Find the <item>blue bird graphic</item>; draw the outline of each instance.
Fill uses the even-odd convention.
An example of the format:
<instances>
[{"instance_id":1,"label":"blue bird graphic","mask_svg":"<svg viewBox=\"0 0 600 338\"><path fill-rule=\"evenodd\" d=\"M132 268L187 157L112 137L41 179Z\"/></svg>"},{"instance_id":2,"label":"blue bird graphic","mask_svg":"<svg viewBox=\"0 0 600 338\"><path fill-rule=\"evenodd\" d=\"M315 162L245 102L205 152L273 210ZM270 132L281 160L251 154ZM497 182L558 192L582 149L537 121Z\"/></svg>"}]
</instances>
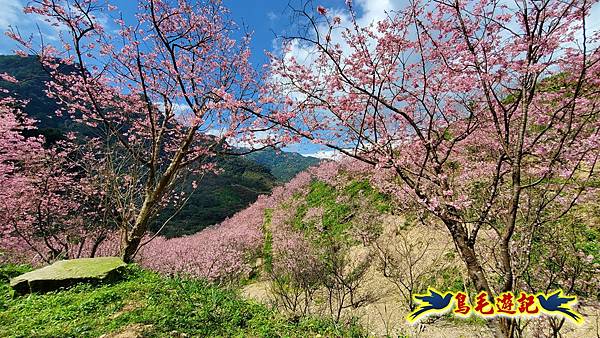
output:
<instances>
[{"instance_id":1,"label":"blue bird graphic","mask_svg":"<svg viewBox=\"0 0 600 338\"><path fill-rule=\"evenodd\" d=\"M413 313L409 314L407 318L410 322L416 321L420 317L428 313L429 312L440 313L447 309L451 305L452 297L453 297L452 293L448 292L444 294L432 288L428 288L428 294L414 295L415 300L420 303Z\"/></svg>"},{"instance_id":2,"label":"blue bird graphic","mask_svg":"<svg viewBox=\"0 0 600 338\"><path fill-rule=\"evenodd\" d=\"M577 323L582 321L581 315L572 310L568 304L572 302L576 302L576 297L574 296L565 297L561 289L555 292L547 296L547 297L542 294L536 296L538 300L541 307L548 312L560 313L571 318Z\"/></svg>"}]
</instances>

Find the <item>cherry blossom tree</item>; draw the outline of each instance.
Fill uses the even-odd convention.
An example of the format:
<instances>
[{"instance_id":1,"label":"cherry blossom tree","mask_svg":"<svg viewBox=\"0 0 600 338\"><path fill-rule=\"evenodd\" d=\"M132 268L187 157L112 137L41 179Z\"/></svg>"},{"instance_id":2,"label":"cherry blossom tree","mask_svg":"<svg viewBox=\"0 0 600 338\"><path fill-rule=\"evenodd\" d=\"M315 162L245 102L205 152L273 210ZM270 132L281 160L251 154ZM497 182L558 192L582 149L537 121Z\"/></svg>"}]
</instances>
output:
<instances>
[{"instance_id":1,"label":"cherry blossom tree","mask_svg":"<svg viewBox=\"0 0 600 338\"><path fill-rule=\"evenodd\" d=\"M475 289L493 295L497 292L514 290L524 273L517 252L527 256L531 243L525 240L544 225L565 215L586 192L594 191L595 167L598 156L600 53L597 48L600 32L589 30L590 10L598 1L515 1L479 0L475 1L411 0L404 9L389 13L385 19L367 26L360 26L352 1L346 1L347 11L342 13L308 5L294 13L299 17L300 34L283 38L282 53L272 55L262 100L265 109L246 108L265 121L265 125L275 125L288 138L304 138L333 149L389 173L385 186L401 201L415 205L438 218L445 225L465 264ZM478 247L482 228L493 233L494 275L484 266ZM497 336L513 336L515 321L501 319L489 324Z\"/></svg>"},{"instance_id":2,"label":"cherry blossom tree","mask_svg":"<svg viewBox=\"0 0 600 338\"><path fill-rule=\"evenodd\" d=\"M26 12L40 15L51 24L59 27L62 33L61 45L48 45L20 35L15 29L8 34L21 43L28 53L36 53L53 78L47 92L64 107L58 113L68 114L94 128L101 134L93 141L100 146L92 152L99 163L105 163L117 180L123 184L110 184L114 198L127 197L119 203L122 216L118 221L122 234L122 258L131 262L149 225L166 205L182 199L179 189L188 173L211 169L209 158L216 152L227 148L224 140L237 136L251 127L250 114L238 108L253 98L256 76L249 63L248 35L237 41L233 37L237 32L235 25L227 17L227 9L217 0L191 1L152 0L139 2L134 24L129 25L117 12L115 7L102 1L90 0L57 1L53 0L34 0L25 8ZM77 69L73 72L61 71L61 63ZM244 141L253 141L250 134L244 133ZM116 160L118 164L107 164L108 160Z\"/></svg>"},{"instance_id":3,"label":"cherry blossom tree","mask_svg":"<svg viewBox=\"0 0 600 338\"><path fill-rule=\"evenodd\" d=\"M3 255L29 262L49 262L58 258L75 258L85 256L94 256L107 236L109 229L101 220L103 204L96 201L98 191L77 168L71 157L75 154L73 144L67 140L58 142L49 148L45 147L43 137L35 136L24 137L25 132L35 132L34 121L26 117L19 109L24 103L9 97L0 100L0 198L3 202L0 206L0 247ZM15 79L4 75L3 80L15 82Z\"/></svg>"},{"instance_id":4,"label":"cherry blossom tree","mask_svg":"<svg viewBox=\"0 0 600 338\"><path fill-rule=\"evenodd\" d=\"M0 197L3 202L0 206L0 235L2 251L17 251L28 245L19 236L15 235L13 230L14 220L11 215L20 214L21 202L17 197L27 192L28 188L27 177L19 171L19 166L32 149L34 154L42 149L41 140L37 138L25 138L21 132L32 127L32 121L26 119L19 121L18 111L13 106L18 102L11 98L5 98L0 101ZM14 82L17 80L3 73L2 80Z\"/></svg>"}]
</instances>

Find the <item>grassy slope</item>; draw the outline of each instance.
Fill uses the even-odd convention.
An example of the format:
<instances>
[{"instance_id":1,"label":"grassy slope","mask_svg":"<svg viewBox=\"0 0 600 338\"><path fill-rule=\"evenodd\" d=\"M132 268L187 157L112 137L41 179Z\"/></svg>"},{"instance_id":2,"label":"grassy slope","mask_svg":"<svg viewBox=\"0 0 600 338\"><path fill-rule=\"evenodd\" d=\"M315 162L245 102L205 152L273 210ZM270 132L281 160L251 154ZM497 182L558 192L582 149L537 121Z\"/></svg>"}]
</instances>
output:
<instances>
[{"instance_id":1,"label":"grassy slope","mask_svg":"<svg viewBox=\"0 0 600 338\"><path fill-rule=\"evenodd\" d=\"M291 320L266 308L262 305L241 299L234 291L226 290L195 280L162 277L134 266L129 266L125 279L117 283L98 287L82 284L68 290L40 295L35 294L24 297L13 298L7 278L27 270L23 268L8 267L0 268L0 337L97 337L103 334L120 331L135 324L141 324L145 326L144 336L154 337L172 336L174 331L194 336L258 336L262 337L293 336L361 336L360 330L356 327L340 328L326 321L310 318Z\"/></svg>"}]
</instances>

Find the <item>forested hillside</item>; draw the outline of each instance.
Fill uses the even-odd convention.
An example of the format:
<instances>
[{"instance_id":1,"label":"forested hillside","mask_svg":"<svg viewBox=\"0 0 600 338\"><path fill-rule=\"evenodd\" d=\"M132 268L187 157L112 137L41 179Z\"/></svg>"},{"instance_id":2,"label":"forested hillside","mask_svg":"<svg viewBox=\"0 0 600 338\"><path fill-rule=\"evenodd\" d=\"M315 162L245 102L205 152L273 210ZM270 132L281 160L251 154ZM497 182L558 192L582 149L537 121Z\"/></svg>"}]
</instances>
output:
<instances>
[{"instance_id":1,"label":"forested hillside","mask_svg":"<svg viewBox=\"0 0 600 338\"><path fill-rule=\"evenodd\" d=\"M318 164L320 160L313 157L302 156L301 154L293 152L283 152L270 149L269 149L248 154L246 158L270 169L272 175L282 182L286 182L293 178L298 173L311 166Z\"/></svg>"},{"instance_id":2,"label":"forested hillside","mask_svg":"<svg viewBox=\"0 0 600 338\"><path fill-rule=\"evenodd\" d=\"M66 116L57 116L54 113L58 107L56 101L48 98L45 92L46 88L45 83L50 80L50 76L46 73L35 56L21 57L14 55L0 55L0 71L9 74L19 80L18 84L0 80L0 86L5 89L14 97L28 101L23 110L30 117L38 121L38 132L46 137L48 142L52 142L63 137L65 132L76 127L72 121ZM6 96L9 94L0 92L0 96Z\"/></svg>"}]
</instances>

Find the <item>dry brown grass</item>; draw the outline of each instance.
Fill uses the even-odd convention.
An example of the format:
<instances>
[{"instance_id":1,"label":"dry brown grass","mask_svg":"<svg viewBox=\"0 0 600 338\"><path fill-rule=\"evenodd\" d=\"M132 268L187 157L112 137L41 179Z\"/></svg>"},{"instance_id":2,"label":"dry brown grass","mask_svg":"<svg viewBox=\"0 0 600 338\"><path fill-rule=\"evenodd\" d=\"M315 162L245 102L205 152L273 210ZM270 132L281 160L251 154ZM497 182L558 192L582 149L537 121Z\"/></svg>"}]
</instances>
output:
<instances>
[{"instance_id":1,"label":"dry brown grass","mask_svg":"<svg viewBox=\"0 0 600 338\"><path fill-rule=\"evenodd\" d=\"M380 264L372 264L364 283L364 289L373 294L374 301L356 309L344 309L342 319L347 320L352 317L357 318L370 335L377 337L391 336L428 337L491 337L487 327L481 323L456 319L432 318L415 325L410 325L404 317L410 312L406 300L401 296L397 285L383 275ZM419 274L422 269L433 270L433 276L437 283L441 283L440 277L435 274L436 267L457 267L465 281L467 276L462 264L456 254L453 259L444 254L455 251L446 229L438 225L406 224L406 219L401 216L386 215L383 219L383 232L378 242L380 246L391 245L403 241L410 243L424 242L428 244L428 249L418 266L412 267ZM600 305L591 303L578 309L585 318L584 324L578 327L568 322L562 332L563 337L576 338L600 338ZM272 306L273 300L270 294L270 283L264 279L246 286L242 292L243 296ZM350 258L359 257L367 251L376 250L374 245L366 246L360 245L352 248L349 253ZM327 316L328 313L323 303L317 301L312 307L312 314ZM544 337L543 333L531 326L525 331L528 337ZM531 322L539 327L544 324L542 319ZM319 298L318 293L315 298Z\"/></svg>"}]
</instances>

